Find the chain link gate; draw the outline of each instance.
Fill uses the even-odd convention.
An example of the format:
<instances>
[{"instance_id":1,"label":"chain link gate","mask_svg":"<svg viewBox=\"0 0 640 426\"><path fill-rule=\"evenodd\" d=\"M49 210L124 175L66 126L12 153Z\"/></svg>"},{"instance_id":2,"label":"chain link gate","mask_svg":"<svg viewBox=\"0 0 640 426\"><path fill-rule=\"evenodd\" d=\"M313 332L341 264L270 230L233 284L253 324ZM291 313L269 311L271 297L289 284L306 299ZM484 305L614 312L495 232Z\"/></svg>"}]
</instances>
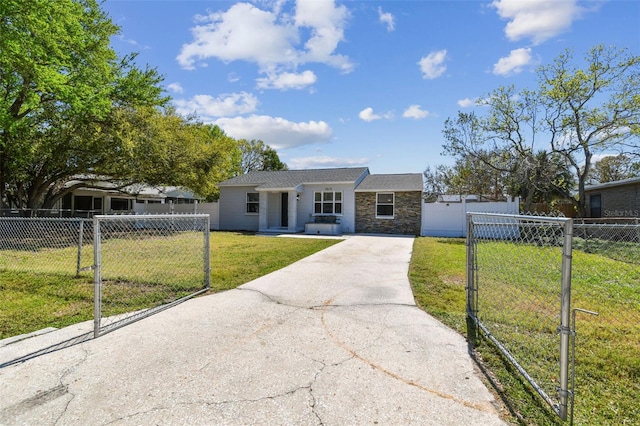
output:
<instances>
[{"instance_id":1,"label":"chain link gate","mask_svg":"<svg viewBox=\"0 0 640 426\"><path fill-rule=\"evenodd\" d=\"M467 252L467 314L470 321L482 331L496 346L550 406L562 420L567 420L572 392L570 376L571 300L571 265L572 219L480 213L468 213Z\"/></svg>"},{"instance_id":2,"label":"chain link gate","mask_svg":"<svg viewBox=\"0 0 640 426\"><path fill-rule=\"evenodd\" d=\"M477 327L487 336L563 420L570 418L572 424L590 424L594 422L612 424L635 424L640 416L640 408L636 400L640 392L640 266L640 220L636 218L573 219L481 213L469 213L467 219L467 311L470 341ZM574 397L580 398L580 410L575 410Z\"/></svg>"},{"instance_id":3,"label":"chain link gate","mask_svg":"<svg viewBox=\"0 0 640 426\"><path fill-rule=\"evenodd\" d=\"M0 272L26 284L19 291L29 292L28 283L34 283L40 292L50 288L60 300L56 300L59 311L78 316L83 321L90 318L93 309L93 326L79 324L74 331L64 334L66 340L0 361L0 368L79 343L100 335L167 308L208 290L210 286L210 273L209 214L157 215L97 216L93 219L71 218L0 217ZM41 296L26 294L37 298Z\"/></svg>"},{"instance_id":4,"label":"chain link gate","mask_svg":"<svg viewBox=\"0 0 640 426\"><path fill-rule=\"evenodd\" d=\"M182 215L169 215L95 216L93 220L94 228L94 289L95 293L94 332L95 337L175 305L187 299L207 291L210 287L210 273L209 214L186 214Z\"/></svg>"}]
</instances>

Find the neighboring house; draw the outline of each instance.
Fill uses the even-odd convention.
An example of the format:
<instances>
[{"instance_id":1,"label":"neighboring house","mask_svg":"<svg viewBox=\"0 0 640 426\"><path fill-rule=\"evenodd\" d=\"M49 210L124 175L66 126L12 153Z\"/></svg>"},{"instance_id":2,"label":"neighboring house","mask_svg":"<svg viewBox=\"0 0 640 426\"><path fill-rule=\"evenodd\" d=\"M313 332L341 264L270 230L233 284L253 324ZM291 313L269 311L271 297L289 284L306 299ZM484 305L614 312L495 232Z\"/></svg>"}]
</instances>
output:
<instances>
[{"instance_id":1,"label":"neighboring house","mask_svg":"<svg viewBox=\"0 0 640 426\"><path fill-rule=\"evenodd\" d=\"M586 216L591 218L612 217L618 218L631 217L640 218L640 177L628 179L589 186L585 187Z\"/></svg>"},{"instance_id":2,"label":"neighboring house","mask_svg":"<svg viewBox=\"0 0 640 426\"><path fill-rule=\"evenodd\" d=\"M301 232L326 234L364 232L420 235L422 184L422 174L390 175L370 175L368 167L357 168L344 168L254 172L233 178L220 183L219 226L221 230L242 230L266 232Z\"/></svg>"},{"instance_id":3,"label":"neighboring house","mask_svg":"<svg viewBox=\"0 0 640 426\"><path fill-rule=\"evenodd\" d=\"M134 185L123 188L119 188L113 183L103 181L95 182L90 186L78 188L67 194L59 201L56 208L73 216L91 216L95 214L120 214L145 213L147 204L163 204L167 203L182 204L192 203L200 198L189 191L177 187L169 186L154 187L143 185ZM78 181L72 181L66 184L70 186L78 183Z\"/></svg>"}]
</instances>

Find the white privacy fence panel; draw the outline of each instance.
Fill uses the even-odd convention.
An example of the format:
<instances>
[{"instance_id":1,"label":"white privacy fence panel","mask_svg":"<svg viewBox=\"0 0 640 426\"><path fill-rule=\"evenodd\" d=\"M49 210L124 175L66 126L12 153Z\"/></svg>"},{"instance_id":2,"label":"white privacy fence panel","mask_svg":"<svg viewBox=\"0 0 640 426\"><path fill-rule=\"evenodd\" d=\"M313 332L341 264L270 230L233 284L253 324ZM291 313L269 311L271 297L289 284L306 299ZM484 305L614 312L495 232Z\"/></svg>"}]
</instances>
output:
<instances>
[{"instance_id":1,"label":"white privacy fence panel","mask_svg":"<svg viewBox=\"0 0 640 426\"><path fill-rule=\"evenodd\" d=\"M209 202L207 203L179 204L171 203L148 203L136 208L136 214L142 214L208 214L210 217L210 230L219 230L219 202Z\"/></svg>"},{"instance_id":2,"label":"white privacy fence panel","mask_svg":"<svg viewBox=\"0 0 640 426\"><path fill-rule=\"evenodd\" d=\"M422 236L446 237L456 237L454 238L466 237L466 230L467 213L473 212L486 213L494 213L519 214L519 198L515 198L505 202L467 202L463 200L462 202L452 202L424 203L422 211Z\"/></svg>"}]
</instances>

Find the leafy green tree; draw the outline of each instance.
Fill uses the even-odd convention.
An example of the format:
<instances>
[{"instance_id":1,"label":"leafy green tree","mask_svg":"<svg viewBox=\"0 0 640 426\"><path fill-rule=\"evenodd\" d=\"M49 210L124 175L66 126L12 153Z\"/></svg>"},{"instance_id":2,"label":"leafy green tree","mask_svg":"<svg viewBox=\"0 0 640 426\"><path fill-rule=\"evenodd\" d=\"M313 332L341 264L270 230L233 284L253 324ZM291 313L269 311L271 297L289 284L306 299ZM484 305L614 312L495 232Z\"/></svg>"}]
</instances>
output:
<instances>
[{"instance_id":1,"label":"leafy green tree","mask_svg":"<svg viewBox=\"0 0 640 426\"><path fill-rule=\"evenodd\" d=\"M629 55L626 50L599 45L591 49L585 57L586 67L579 68L573 64L573 53L568 50L557 58L554 63L540 69L540 95L544 110L545 128L550 135L551 151L562 156L576 177L577 183L577 194L573 197L579 216L583 217L586 213L584 190L590 171L592 155L616 149L622 153L638 150L640 119L640 56ZM568 198L574 193L558 188Z\"/></svg>"},{"instance_id":2,"label":"leafy green tree","mask_svg":"<svg viewBox=\"0 0 640 426\"><path fill-rule=\"evenodd\" d=\"M108 136L123 116L118 112L163 105L169 99L162 97L161 78L155 69L135 67L135 55L119 58L110 46L110 38L119 31L95 0L3 0L0 4L0 209L8 203L33 208L51 204L71 177L77 174L110 173L109 169L129 147L114 144L115 138Z\"/></svg>"},{"instance_id":3,"label":"leafy green tree","mask_svg":"<svg viewBox=\"0 0 640 426\"><path fill-rule=\"evenodd\" d=\"M271 171L288 170L287 164L281 161L276 151L272 147L267 146L262 153L262 171Z\"/></svg>"},{"instance_id":4,"label":"leafy green tree","mask_svg":"<svg viewBox=\"0 0 640 426\"><path fill-rule=\"evenodd\" d=\"M451 166L439 165L432 172L429 166L424 172L425 184L425 199L430 202L436 200L438 195L446 194L461 195L473 195L498 201L508 195L505 180L505 173L490 166L477 158L470 156L455 159L455 164Z\"/></svg>"},{"instance_id":5,"label":"leafy green tree","mask_svg":"<svg viewBox=\"0 0 640 426\"><path fill-rule=\"evenodd\" d=\"M128 154L129 165L124 167L123 175L137 182L142 182L152 185L174 185L186 187L209 199L216 199L219 194L217 183L235 175L240 156L240 151L236 140L228 136L217 126L203 123L181 117L172 110L168 110L162 113L152 110L149 117L142 117L142 126L134 126L130 138L135 138L133 148ZM131 175L131 170L136 173Z\"/></svg>"},{"instance_id":6,"label":"leafy green tree","mask_svg":"<svg viewBox=\"0 0 640 426\"><path fill-rule=\"evenodd\" d=\"M240 170L245 174L254 171L271 171L286 170L288 169L287 165L280 160L276 151L261 140L251 140L241 139L238 142L242 155Z\"/></svg>"},{"instance_id":7,"label":"leafy green tree","mask_svg":"<svg viewBox=\"0 0 640 426\"><path fill-rule=\"evenodd\" d=\"M436 166L433 171L430 166L427 166L423 173L424 181L424 199L428 202L435 202L439 195L448 194L448 181L447 175L449 171L449 167L441 164Z\"/></svg>"},{"instance_id":8,"label":"leafy green tree","mask_svg":"<svg viewBox=\"0 0 640 426\"><path fill-rule=\"evenodd\" d=\"M590 184L604 183L627 179L636 177L640 177L640 162L633 162L631 156L621 154L616 156L607 156L596 162L590 172L589 181Z\"/></svg>"},{"instance_id":9,"label":"leafy green tree","mask_svg":"<svg viewBox=\"0 0 640 426\"><path fill-rule=\"evenodd\" d=\"M625 50L612 47L597 46L588 52L583 68L575 66L572 52L567 50L552 63L539 69L539 87L536 91L524 90L517 93L513 87L500 87L484 99L483 105L487 107L487 114L481 117L460 113L457 120L448 119L445 123L444 135L448 142L444 146L446 152L460 158L471 156L496 169L508 173L512 195L521 195L528 204L541 195L549 198L553 194L573 201L580 216L585 214L584 187L590 172L593 155L614 150L624 153L638 153L640 126L640 56L630 56Z\"/></svg>"}]
</instances>

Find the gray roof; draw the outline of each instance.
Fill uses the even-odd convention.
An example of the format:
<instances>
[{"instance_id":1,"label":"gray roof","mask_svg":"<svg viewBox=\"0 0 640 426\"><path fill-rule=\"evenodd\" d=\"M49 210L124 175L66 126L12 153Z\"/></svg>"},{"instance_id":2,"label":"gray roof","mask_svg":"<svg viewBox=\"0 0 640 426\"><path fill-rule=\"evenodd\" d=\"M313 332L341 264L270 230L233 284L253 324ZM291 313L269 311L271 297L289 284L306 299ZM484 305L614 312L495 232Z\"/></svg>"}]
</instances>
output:
<instances>
[{"instance_id":1,"label":"gray roof","mask_svg":"<svg viewBox=\"0 0 640 426\"><path fill-rule=\"evenodd\" d=\"M585 191L590 191L602 189L604 188L620 186L640 183L640 177L633 177L635 178L623 179L625 180L614 181L593 185L585 186Z\"/></svg>"},{"instance_id":2,"label":"gray roof","mask_svg":"<svg viewBox=\"0 0 640 426\"><path fill-rule=\"evenodd\" d=\"M342 168L320 169L298 170L276 171L258 171L235 177L219 183L220 187L229 186L255 186L261 189L293 189L301 184L324 183L354 183L364 175L362 174L368 174L368 167L361 167L359 168Z\"/></svg>"},{"instance_id":3,"label":"gray roof","mask_svg":"<svg viewBox=\"0 0 640 426\"><path fill-rule=\"evenodd\" d=\"M413 173L411 174L388 174L368 175L360 184L356 189L356 192L369 192L392 191L423 191L423 183L422 174L418 173Z\"/></svg>"}]
</instances>

